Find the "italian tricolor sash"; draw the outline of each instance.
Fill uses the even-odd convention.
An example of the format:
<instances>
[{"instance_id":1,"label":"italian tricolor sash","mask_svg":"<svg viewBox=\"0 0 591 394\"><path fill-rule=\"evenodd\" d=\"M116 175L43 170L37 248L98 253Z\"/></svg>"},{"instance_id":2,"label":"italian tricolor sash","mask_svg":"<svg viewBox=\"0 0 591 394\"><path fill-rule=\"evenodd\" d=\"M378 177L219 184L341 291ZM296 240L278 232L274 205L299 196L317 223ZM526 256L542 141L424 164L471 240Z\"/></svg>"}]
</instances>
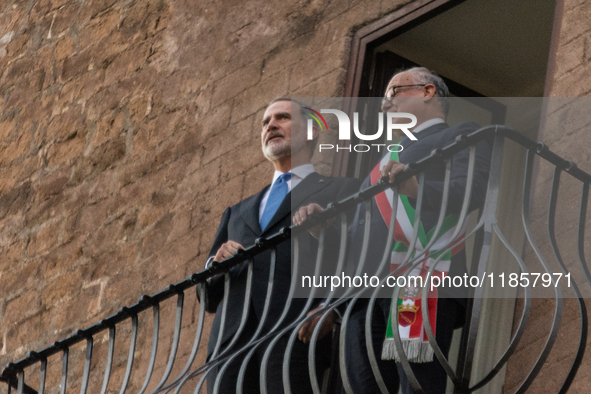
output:
<instances>
[{"instance_id":1,"label":"italian tricolor sash","mask_svg":"<svg viewBox=\"0 0 591 394\"><path fill-rule=\"evenodd\" d=\"M421 222L419 225L417 241L410 255L410 261L415 261L415 257L421 258L422 262L415 267L407 277L406 286L400 290L399 298L392 301L397 305L397 323L405 354L410 362L422 363L433 361L433 350L429 343L423 324L423 316L421 308L421 298L422 292L420 276L424 285L426 276L431 267L439 260L432 275L440 277L446 275L449 271L452 256L464 249L464 242L459 243L450 251L446 251L449 245L453 244L464 237L467 220L460 224L458 215L453 214L446 217L438 234L434 235L435 227L426 233ZM405 263L409 266L414 265L405 262L413 232L413 226L416 212L408 200L407 196L399 195L398 200L394 233L393 237L395 242L391 256L391 273ZM382 359L400 361L394 340L394 332L392 324L392 314L390 313L385 340L382 351ZM385 223L389 226L392 210L393 192L390 188L375 196L377 206ZM437 289L428 292L428 314L434 335L436 328L437 304ZM390 155L386 155L371 173L371 184L375 184L381 178L380 171L390 159L398 161L398 153L393 151ZM428 250L424 250L432 240L435 235L436 239ZM451 239L459 225L461 228L456 237ZM408 269L404 269L397 274L403 275Z\"/></svg>"}]
</instances>

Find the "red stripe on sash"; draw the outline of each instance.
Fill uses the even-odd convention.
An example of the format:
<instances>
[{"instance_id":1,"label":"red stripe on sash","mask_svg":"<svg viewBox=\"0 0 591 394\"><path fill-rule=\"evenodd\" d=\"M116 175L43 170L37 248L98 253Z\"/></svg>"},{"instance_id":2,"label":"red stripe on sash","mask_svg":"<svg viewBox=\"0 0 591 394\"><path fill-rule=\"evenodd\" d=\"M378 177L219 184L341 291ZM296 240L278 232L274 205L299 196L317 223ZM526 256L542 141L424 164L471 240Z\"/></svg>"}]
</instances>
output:
<instances>
[{"instance_id":1,"label":"red stripe on sash","mask_svg":"<svg viewBox=\"0 0 591 394\"><path fill-rule=\"evenodd\" d=\"M376 203L383 219L387 227L389 228L390 220L392 213L392 207L386 195L385 190L375 196ZM395 227L393 237L397 242L404 242L407 246L410 243L406 237L399 224L397 219L395 222ZM381 177L380 174L380 163L378 163L371 173L371 184L375 185Z\"/></svg>"}]
</instances>

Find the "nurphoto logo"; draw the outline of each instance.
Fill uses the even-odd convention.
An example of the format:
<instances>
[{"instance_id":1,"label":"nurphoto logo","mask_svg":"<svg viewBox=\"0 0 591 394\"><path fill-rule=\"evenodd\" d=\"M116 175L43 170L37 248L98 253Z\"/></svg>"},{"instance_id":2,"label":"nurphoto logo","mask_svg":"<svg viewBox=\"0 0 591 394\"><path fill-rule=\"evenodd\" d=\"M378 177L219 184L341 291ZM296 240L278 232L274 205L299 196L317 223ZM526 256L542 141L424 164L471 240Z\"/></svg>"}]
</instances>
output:
<instances>
[{"instance_id":1,"label":"nurphoto logo","mask_svg":"<svg viewBox=\"0 0 591 394\"><path fill-rule=\"evenodd\" d=\"M351 141L352 129L354 134L359 140L366 141L375 141L382 137L384 130L384 116L386 119L386 137L388 141L392 141L394 130L399 130L411 140L418 140L409 129L413 127L417 124L417 120L416 116L410 113L402 112L378 112L378 130L373 134L365 134L360 131L359 124L359 113L354 111L353 127L351 127L351 122L349 117L345 112L335 109L322 109L318 112L308 107L304 107L310 117L307 121L307 136L308 140L313 139L314 122L321 131L328 130L327 122L321 114L332 114L336 116L339 126L339 141ZM404 148L399 144L365 144L361 144L349 145L319 144L319 151L336 149L336 151L343 150L359 152L368 152L374 148L380 153L382 147L391 152L400 152ZM402 120L410 120L410 122L404 123L398 123Z\"/></svg>"}]
</instances>

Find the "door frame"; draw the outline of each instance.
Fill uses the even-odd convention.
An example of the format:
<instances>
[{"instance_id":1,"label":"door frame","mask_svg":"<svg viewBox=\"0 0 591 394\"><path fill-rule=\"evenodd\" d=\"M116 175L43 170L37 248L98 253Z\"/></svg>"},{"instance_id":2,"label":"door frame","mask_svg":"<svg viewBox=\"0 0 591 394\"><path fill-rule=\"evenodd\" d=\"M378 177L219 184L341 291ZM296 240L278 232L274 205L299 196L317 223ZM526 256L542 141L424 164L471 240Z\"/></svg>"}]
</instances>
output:
<instances>
[{"instance_id":1,"label":"door frame","mask_svg":"<svg viewBox=\"0 0 591 394\"><path fill-rule=\"evenodd\" d=\"M399 34L462 3L467 0L416 0L358 30L352 37L351 49L345 84L344 97L351 97L345 110L349 113L353 112L357 105L356 97L366 97L368 86L367 82L370 77L372 58L366 55L377 46ZM548 97L552 88L554 74L556 67L556 56L559 43L559 38L564 11L564 0L556 0L547 69L545 80L544 96ZM332 176L346 176L347 172L349 155L347 150L343 150L334 156Z\"/></svg>"}]
</instances>

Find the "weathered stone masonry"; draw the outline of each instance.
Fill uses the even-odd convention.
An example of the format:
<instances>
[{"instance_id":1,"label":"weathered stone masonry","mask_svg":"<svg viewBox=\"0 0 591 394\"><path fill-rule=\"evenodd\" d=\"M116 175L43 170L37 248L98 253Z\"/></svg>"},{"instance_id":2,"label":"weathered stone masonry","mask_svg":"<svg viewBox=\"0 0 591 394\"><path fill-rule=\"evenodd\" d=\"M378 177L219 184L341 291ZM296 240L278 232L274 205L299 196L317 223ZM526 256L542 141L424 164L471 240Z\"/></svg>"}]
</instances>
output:
<instances>
[{"instance_id":1,"label":"weathered stone masonry","mask_svg":"<svg viewBox=\"0 0 591 394\"><path fill-rule=\"evenodd\" d=\"M26 351L41 348L136 301L141 294L150 294L202 268L223 209L258 191L267 182L272 171L260 151L259 123L266 103L275 96L342 96L352 34L361 27L401 7L410 0L272 1L268 2L163 0L5 0L0 6L0 366L23 356ZM591 91L591 42L589 26L591 1L566 0L551 96L588 96ZM590 143L583 128L570 135L542 135L557 153L573 159L589 172L591 168ZM572 389L582 393L591 379L587 371ZM319 163L319 170L326 172L330 163ZM183 324L192 325L195 317L189 316Z\"/></svg>"}]
</instances>

